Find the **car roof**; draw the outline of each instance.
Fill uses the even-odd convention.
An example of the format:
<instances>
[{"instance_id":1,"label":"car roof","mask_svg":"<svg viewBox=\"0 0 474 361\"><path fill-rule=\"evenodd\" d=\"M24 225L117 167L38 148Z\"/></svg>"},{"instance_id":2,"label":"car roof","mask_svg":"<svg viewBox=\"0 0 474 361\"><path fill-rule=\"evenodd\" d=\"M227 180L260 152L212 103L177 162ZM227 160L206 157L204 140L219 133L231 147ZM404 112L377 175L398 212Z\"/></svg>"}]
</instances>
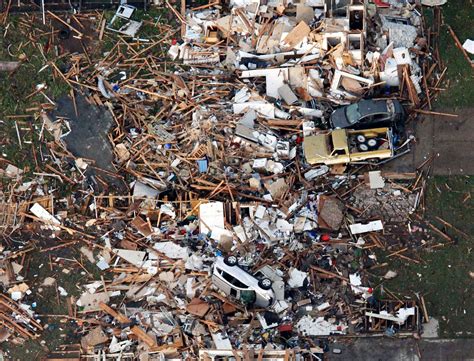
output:
<instances>
[{"instance_id":1,"label":"car roof","mask_svg":"<svg viewBox=\"0 0 474 361\"><path fill-rule=\"evenodd\" d=\"M339 150L343 150L347 152L348 152L347 134L345 129L336 129L331 132L331 137L333 144L334 149Z\"/></svg>"},{"instance_id":2,"label":"car roof","mask_svg":"<svg viewBox=\"0 0 474 361\"><path fill-rule=\"evenodd\" d=\"M364 116L372 114L384 113L388 111L387 104L386 100L372 100L364 99L359 102L358 105L359 112L361 116Z\"/></svg>"}]
</instances>

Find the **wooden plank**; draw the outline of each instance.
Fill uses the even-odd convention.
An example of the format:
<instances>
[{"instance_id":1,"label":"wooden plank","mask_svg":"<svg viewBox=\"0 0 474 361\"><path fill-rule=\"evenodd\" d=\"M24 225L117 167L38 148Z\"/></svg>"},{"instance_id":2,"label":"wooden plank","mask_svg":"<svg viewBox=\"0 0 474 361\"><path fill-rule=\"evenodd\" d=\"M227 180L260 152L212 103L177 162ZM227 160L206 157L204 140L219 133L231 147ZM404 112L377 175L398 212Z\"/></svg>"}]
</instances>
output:
<instances>
[{"instance_id":1,"label":"wooden plank","mask_svg":"<svg viewBox=\"0 0 474 361\"><path fill-rule=\"evenodd\" d=\"M121 313L116 311L110 307L106 304L102 302L100 302L99 305L100 308L105 312L116 319L121 323L125 324L127 323L131 323L131 320L127 317Z\"/></svg>"},{"instance_id":2,"label":"wooden plank","mask_svg":"<svg viewBox=\"0 0 474 361\"><path fill-rule=\"evenodd\" d=\"M273 119L269 119L265 122L270 126L292 126L299 127L302 125L304 121L302 120L285 120Z\"/></svg>"},{"instance_id":3,"label":"wooden plank","mask_svg":"<svg viewBox=\"0 0 474 361\"><path fill-rule=\"evenodd\" d=\"M435 218L446 226L450 228L464 236L465 238L469 238L469 235L466 233L462 231L446 221L441 218L437 216L435 216Z\"/></svg>"},{"instance_id":4,"label":"wooden plank","mask_svg":"<svg viewBox=\"0 0 474 361\"><path fill-rule=\"evenodd\" d=\"M408 250L408 248L404 248L400 250L399 250L388 255L387 257L391 257L397 255L398 255Z\"/></svg>"},{"instance_id":5,"label":"wooden plank","mask_svg":"<svg viewBox=\"0 0 474 361\"><path fill-rule=\"evenodd\" d=\"M421 294L420 299L422 308L424 316L426 322L429 322L429 317L426 307L424 298Z\"/></svg>"},{"instance_id":6,"label":"wooden plank","mask_svg":"<svg viewBox=\"0 0 474 361\"><path fill-rule=\"evenodd\" d=\"M47 11L48 14L53 17L64 25L66 26L73 31L80 37L84 36L83 35L83 34L72 26L50 11Z\"/></svg>"},{"instance_id":7,"label":"wooden plank","mask_svg":"<svg viewBox=\"0 0 474 361\"><path fill-rule=\"evenodd\" d=\"M382 171L381 174L384 178L392 180L407 180L416 179L417 175L415 172L404 172L406 173L390 172Z\"/></svg>"},{"instance_id":8,"label":"wooden plank","mask_svg":"<svg viewBox=\"0 0 474 361\"><path fill-rule=\"evenodd\" d=\"M181 13L180 13L183 19L187 18L186 17L186 0L181 0ZM186 32L186 25L183 21L181 24L181 36L182 38L185 36Z\"/></svg>"},{"instance_id":9,"label":"wooden plank","mask_svg":"<svg viewBox=\"0 0 474 361\"><path fill-rule=\"evenodd\" d=\"M438 112L426 110L418 109L414 109L414 112L420 113L421 114L432 115L450 117L458 117L458 115L456 114L446 113L442 112Z\"/></svg>"},{"instance_id":10,"label":"wooden plank","mask_svg":"<svg viewBox=\"0 0 474 361\"><path fill-rule=\"evenodd\" d=\"M338 278L347 282L349 282L349 279L333 272L328 271L324 269L315 266L311 266L311 268L315 270L317 272L325 274Z\"/></svg>"},{"instance_id":11,"label":"wooden plank","mask_svg":"<svg viewBox=\"0 0 474 361\"><path fill-rule=\"evenodd\" d=\"M136 336L142 341L146 343L149 347L157 347L156 341L144 331L144 330L137 326L135 326L131 328L131 332Z\"/></svg>"},{"instance_id":12,"label":"wooden plank","mask_svg":"<svg viewBox=\"0 0 474 361\"><path fill-rule=\"evenodd\" d=\"M472 67L474 67L474 63L467 52L463 47L459 39L451 27L452 26L447 25L449 31L455 43L456 47L458 47L458 49L460 49L464 56L471 66Z\"/></svg>"},{"instance_id":13,"label":"wooden plank","mask_svg":"<svg viewBox=\"0 0 474 361\"><path fill-rule=\"evenodd\" d=\"M103 38L104 33L106 24L106 19L103 19L100 26L99 40L102 40Z\"/></svg>"},{"instance_id":14,"label":"wooden plank","mask_svg":"<svg viewBox=\"0 0 474 361\"><path fill-rule=\"evenodd\" d=\"M293 28L283 41L284 45L285 43L285 48L290 49L292 49L297 45L307 36L308 36L311 30L307 24L303 21L302 21L294 28Z\"/></svg>"}]
</instances>

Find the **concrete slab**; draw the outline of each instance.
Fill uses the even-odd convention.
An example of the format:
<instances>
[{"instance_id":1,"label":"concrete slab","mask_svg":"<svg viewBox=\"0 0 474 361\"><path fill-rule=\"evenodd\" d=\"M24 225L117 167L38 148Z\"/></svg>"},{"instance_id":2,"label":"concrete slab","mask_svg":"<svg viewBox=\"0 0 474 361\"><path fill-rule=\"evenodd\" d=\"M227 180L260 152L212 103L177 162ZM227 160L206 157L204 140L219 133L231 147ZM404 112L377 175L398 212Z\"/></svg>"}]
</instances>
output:
<instances>
[{"instance_id":1,"label":"concrete slab","mask_svg":"<svg viewBox=\"0 0 474 361\"><path fill-rule=\"evenodd\" d=\"M337 342L330 346L331 352L329 359L333 361L419 361L420 359L417 354L416 347L414 340L379 338L370 337L351 340L348 344L347 342L341 343ZM333 354L332 349L339 349L343 351L339 354Z\"/></svg>"},{"instance_id":2,"label":"concrete slab","mask_svg":"<svg viewBox=\"0 0 474 361\"><path fill-rule=\"evenodd\" d=\"M69 120L71 131L68 135L63 138L67 148L75 157L80 158L90 159L94 161L95 168L88 167L86 171L86 176L91 176L100 175L108 183L119 190L123 191L127 190L127 185L123 182L121 177L111 176L116 172L113 163L114 158L113 149L108 138L108 133L114 122L113 118L109 110L104 107L99 107L89 104L85 97L79 94L75 97L77 112L77 116L75 109L74 104L70 97L66 96L59 99L57 109L51 113L52 119L55 120L59 117L63 117ZM102 185L95 182L98 188L102 188Z\"/></svg>"},{"instance_id":3,"label":"concrete slab","mask_svg":"<svg viewBox=\"0 0 474 361\"><path fill-rule=\"evenodd\" d=\"M458 118L438 116L424 116L410 125L412 131L416 136L416 143L412 152L386 164L383 170L401 172L411 172L428 158L434 154L435 158L432 165L432 171L434 175L474 175L474 152L471 152L470 147L474 141L474 123L471 119L474 108L464 108L462 109L443 109L438 111L449 113L458 114Z\"/></svg>"},{"instance_id":4,"label":"concrete slab","mask_svg":"<svg viewBox=\"0 0 474 361\"><path fill-rule=\"evenodd\" d=\"M438 338L439 325L439 321L435 318L431 317L429 322L424 324L423 325L423 332L422 337L425 338Z\"/></svg>"},{"instance_id":5,"label":"concrete slab","mask_svg":"<svg viewBox=\"0 0 474 361\"><path fill-rule=\"evenodd\" d=\"M418 361L422 360L439 361L463 361L474 360L474 342L470 339L426 339L418 341L414 339L401 339L381 338L367 337L369 338L350 339L341 339L330 345L330 352L327 357L332 361ZM338 354L331 353L333 349L340 349L342 352Z\"/></svg>"},{"instance_id":6,"label":"concrete slab","mask_svg":"<svg viewBox=\"0 0 474 361\"><path fill-rule=\"evenodd\" d=\"M53 114L54 118L59 117L64 117L70 120L71 131L64 139L68 149L75 156L94 160L97 167L111 171L115 171L112 165L113 159L113 153L112 146L109 141L107 135L113 123L113 119L111 114L106 108L102 108L89 104L84 96L78 95L76 98L76 106L79 113L76 115L73 102L70 97L63 97L59 99L57 109Z\"/></svg>"}]
</instances>

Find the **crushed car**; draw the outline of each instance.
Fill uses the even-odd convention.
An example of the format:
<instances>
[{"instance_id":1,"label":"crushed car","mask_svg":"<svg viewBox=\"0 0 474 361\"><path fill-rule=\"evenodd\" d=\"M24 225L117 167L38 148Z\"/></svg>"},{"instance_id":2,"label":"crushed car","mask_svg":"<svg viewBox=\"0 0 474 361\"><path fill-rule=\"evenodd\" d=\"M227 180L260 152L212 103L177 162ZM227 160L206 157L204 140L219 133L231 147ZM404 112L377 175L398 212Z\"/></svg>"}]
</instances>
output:
<instances>
[{"instance_id":1,"label":"crushed car","mask_svg":"<svg viewBox=\"0 0 474 361\"><path fill-rule=\"evenodd\" d=\"M227 257L217 257L213 267L212 278L212 282L216 287L227 295L247 305L253 305L259 307L269 307L275 302L275 296L272 287L272 281L268 278L264 277L259 279L247 272L238 265L238 261L236 256L231 256Z\"/></svg>"},{"instance_id":2,"label":"crushed car","mask_svg":"<svg viewBox=\"0 0 474 361\"><path fill-rule=\"evenodd\" d=\"M331 114L330 121L332 128L341 128L362 129L384 127L389 127L399 132L403 131L406 118L406 112L402 104L397 99L383 99L379 100L369 99L363 99L356 103L338 108Z\"/></svg>"},{"instance_id":3,"label":"crushed car","mask_svg":"<svg viewBox=\"0 0 474 361\"><path fill-rule=\"evenodd\" d=\"M382 159L391 158L394 152L392 131L389 127L360 130L337 129L330 131L325 131L316 135L305 137L303 144L303 149L306 160L309 164L324 164L329 165L342 164L373 159Z\"/></svg>"}]
</instances>

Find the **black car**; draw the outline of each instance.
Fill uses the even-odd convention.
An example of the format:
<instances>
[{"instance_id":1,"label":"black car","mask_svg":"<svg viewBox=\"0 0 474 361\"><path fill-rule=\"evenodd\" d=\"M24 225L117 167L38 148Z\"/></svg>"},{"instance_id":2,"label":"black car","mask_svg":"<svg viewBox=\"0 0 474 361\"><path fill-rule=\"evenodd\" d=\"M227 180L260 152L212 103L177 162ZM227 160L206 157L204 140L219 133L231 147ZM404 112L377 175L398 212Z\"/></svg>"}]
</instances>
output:
<instances>
[{"instance_id":1,"label":"black car","mask_svg":"<svg viewBox=\"0 0 474 361\"><path fill-rule=\"evenodd\" d=\"M344 128L359 129L385 127L391 127L397 130L402 130L406 117L406 113L401 103L397 100L387 99L379 100L363 99L356 103L336 109L331 115L331 126L334 128Z\"/></svg>"}]
</instances>

